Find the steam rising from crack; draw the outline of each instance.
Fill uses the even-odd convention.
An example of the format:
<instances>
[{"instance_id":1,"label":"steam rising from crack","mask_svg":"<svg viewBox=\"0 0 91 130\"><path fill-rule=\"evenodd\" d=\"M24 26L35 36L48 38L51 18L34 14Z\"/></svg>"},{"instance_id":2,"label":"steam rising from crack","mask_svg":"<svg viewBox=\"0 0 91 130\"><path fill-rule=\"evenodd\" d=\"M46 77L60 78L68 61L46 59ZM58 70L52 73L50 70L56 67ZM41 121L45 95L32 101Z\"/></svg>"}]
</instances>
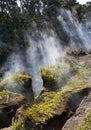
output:
<instances>
[{"instance_id":1,"label":"steam rising from crack","mask_svg":"<svg viewBox=\"0 0 91 130\"><path fill-rule=\"evenodd\" d=\"M57 59L61 56L59 55L64 55L64 53L61 46L60 47L60 43L55 33L54 32L49 30L49 31L48 35L46 32L38 32L40 31L33 32L31 36L27 33L26 37L28 42L28 46L26 50L25 51L24 55L21 55L20 51L16 53L14 53L10 56L6 62L5 67L5 69L7 65L7 70L4 75L4 78L11 77L16 73L24 72L27 73L32 76L32 81L33 91L36 97L37 96L38 96L43 88L43 82L39 72L41 67L44 66L56 65L57 61ZM17 86L13 86L14 91L18 89ZM24 63L23 57L26 57L26 63Z\"/></svg>"},{"instance_id":2,"label":"steam rising from crack","mask_svg":"<svg viewBox=\"0 0 91 130\"><path fill-rule=\"evenodd\" d=\"M39 96L39 94L43 88L43 84L39 71L40 67L45 66L56 65L57 61L57 59L61 56L59 55L63 55L62 47L60 46L59 41L56 35L53 31L50 31L50 35L46 34L48 33L42 32L41 32L39 37L41 37L37 40L35 41L30 37L32 36L27 35L29 46L29 48L27 50L27 61L30 66L31 66L30 71L31 76L32 74L33 80L33 91L37 93ZM32 35L35 35L37 38L39 34L39 33L40 32L37 32Z\"/></svg>"},{"instance_id":3,"label":"steam rising from crack","mask_svg":"<svg viewBox=\"0 0 91 130\"><path fill-rule=\"evenodd\" d=\"M69 10L63 9L60 10L60 14L57 18L57 19L63 27L63 28L67 34L70 38L68 46L66 46L65 50L64 48L61 40L53 30L41 31L37 30L33 32L32 33L31 35L27 32L25 36L28 42L27 50L26 48L23 55L21 52L21 50L19 50L19 52L11 54L11 55L7 60L5 66L2 68L7 70L5 71L4 75L4 78L11 77L16 73L19 72L23 72L27 73L32 76L33 82L32 87L33 85L33 92L38 96L43 88L43 82L41 78L39 70L43 66L57 65L57 60L65 55L66 51L71 50L82 48L87 51L91 48L91 42L86 31L84 30L83 25L79 24L79 23L75 17L76 13L74 9L72 14ZM63 59L63 64L65 64L64 60ZM15 88L14 86L14 90L19 88ZM25 56L25 61L23 60L24 58Z\"/></svg>"}]
</instances>

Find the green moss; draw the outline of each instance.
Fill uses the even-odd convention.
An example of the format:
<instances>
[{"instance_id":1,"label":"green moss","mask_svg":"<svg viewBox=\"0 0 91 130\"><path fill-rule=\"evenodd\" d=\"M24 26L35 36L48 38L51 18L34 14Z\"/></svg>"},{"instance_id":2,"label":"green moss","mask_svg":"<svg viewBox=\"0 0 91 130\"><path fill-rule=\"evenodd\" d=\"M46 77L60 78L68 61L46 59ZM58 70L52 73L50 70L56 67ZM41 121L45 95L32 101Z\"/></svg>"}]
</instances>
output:
<instances>
[{"instance_id":1,"label":"green moss","mask_svg":"<svg viewBox=\"0 0 91 130\"><path fill-rule=\"evenodd\" d=\"M55 92L52 92L46 91L39 97L34 102L30 107L30 105L25 107L20 108L19 110L21 114L21 118L23 119L23 124L27 121L34 125L35 126L39 124L45 124L48 120L52 118L56 115L61 115L65 110L67 106L67 104L69 100L73 93L76 93L81 91L85 88L89 88L87 87L91 86L91 80L89 78L91 75L91 70L90 72L88 67L79 62L77 62L77 63L74 67L75 71L76 69L76 73L74 76L74 74L69 78L68 76L68 81L64 84L61 89ZM44 78L46 79L45 86L51 87L51 82L53 83L58 82L60 75L64 73L65 68L61 69L61 67L55 69L55 67L49 67L47 68L42 68L41 71L42 78L46 77ZM71 70L73 69L72 67Z\"/></svg>"},{"instance_id":2,"label":"green moss","mask_svg":"<svg viewBox=\"0 0 91 130\"><path fill-rule=\"evenodd\" d=\"M91 74L91 72L88 67L86 63L85 65L83 62L77 62L74 67L73 64L71 67L71 64L69 68L68 68L70 72L71 73L75 72L76 73L71 76L70 77L65 74L64 75L64 70L68 69L65 66L64 68L58 67L59 68L54 67L42 68L42 71L41 71L44 83L44 88L46 85L47 89L49 87L53 87L55 84L56 82L56 86L58 84L62 85L60 84L64 81L65 82L62 87L64 87L63 90L64 88L72 90L73 89L80 89L85 88L89 86L90 86L91 82L91 80L89 80L89 78Z\"/></svg>"},{"instance_id":3,"label":"green moss","mask_svg":"<svg viewBox=\"0 0 91 130\"><path fill-rule=\"evenodd\" d=\"M7 90L4 90L0 92L0 104L11 102L15 101L16 100L17 101L18 99L18 101L23 99L24 97L22 95L11 92Z\"/></svg>"},{"instance_id":4,"label":"green moss","mask_svg":"<svg viewBox=\"0 0 91 130\"><path fill-rule=\"evenodd\" d=\"M60 77L64 71L66 69L64 67L62 68L58 66L57 67L53 66L49 66L51 67L45 67L41 68L41 74L43 81L43 83L44 87L48 87L47 88L55 86L56 84L60 82L61 77Z\"/></svg>"},{"instance_id":5,"label":"green moss","mask_svg":"<svg viewBox=\"0 0 91 130\"><path fill-rule=\"evenodd\" d=\"M31 87L32 85L32 80L31 76L24 74L19 73L15 75L14 74L13 81L16 82L17 82L21 85L25 87Z\"/></svg>"},{"instance_id":6,"label":"green moss","mask_svg":"<svg viewBox=\"0 0 91 130\"><path fill-rule=\"evenodd\" d=\"M67 104L71 96L74 91L77 92L81 91L84 87L82 86L77 86L73 87L75 86L71 87L73 86L68 87L70 86L65 86L65 88L62 88L60 91L56 92L43 92L45 93L41 95L32 105L31 107L30 105L25 108L20 108L19 112L23 114L21 114L22 124L25 124L26 121L30 122L31 125L31 123L34 124L34 126L40 124L45 124L49 119L54 117L56 115L60 115L66 110ZM17 121L18 123L18 120Z\"/></svg>"},{"instance_id":7,"label":"green moss","mask_svg":"<svg viewBox=\"0 0 91 130\"><path fill-rule=\"evenodd\" d=\"M84 88L81 86L74 87L70 86L71 87L67 86L66 87L61 89L60 91L56 92L43 92L45 93L41 95L32 105L33 106L27 106L26 108L24 107L25 108L20 108L20 113L22 113L21 118L23 119L23 123L21 124L23 124L27 121L35 125L41 124L45 124L48 119L49 121L49 119L54 117L56 115L60 115L66 110L67 104L71 96L74 91L77 92L81 91Z\"/></svg>"},{"instance_id":8,"label":"green moss","mask_svg":"<svg viewBox=\"0 0 91 130\"><path fill-rule=\"evenodd\" d=\"M66 108L67 104L68 101L71 95L70 92L69 92L65 90L61 90L63 91L55 92L43 92L45 93L41 95L32 105L33 106L27 105L29 106L24 106L19 109L18 112L21 113L21 116L18 116L16 123L16 126L19 121L18 120L22 119L21 122L21 127L23 124L23 128L24 127L27 121L31 123L30 124L38 125L39 124L45 124L47 120L55 116L56 115L61 115Z\"/></svg>"},{"instance_id":9,"label":"green moss","mask_svg":"<svg viewBox=\"0 0 91 130\"><path fill-rule=\"evenodd\" d=\"M8 84L18 83L20 85L24 87L31 87L32 85L32 80L31 76L29 76L25 74L21 73L18 73L16 74L11 77L6 78L0 82L0 89L3 89L4 86Z\"/></svg>"},{"instance_id":10,"label":"green moss","mask_svg":"<svg viewBox=\"0 0 91 130\"><path fill-rule=\"evenodd\" d=\"M24 114L25 118L27 118L31 120L35 123L37 124L42 123L44 123L49 119L55 115L58 115L62 113L65 108L66 104L68 100L69 94L67 94L65 98L63 100L64 95L63 97L64 93L61 91L59 92L55 92L57 93L53 92L49 93L50 92L46 92L39 100L41 100L40 103L37 103L37 102L32 105L32 108L30 108L27 110L26 110ZM58 107L61 106L60 110L58 110ZM61 103L62 101L62 105ZM63 101L64 100L64 103Z\"/></svg>"}]
</instances>

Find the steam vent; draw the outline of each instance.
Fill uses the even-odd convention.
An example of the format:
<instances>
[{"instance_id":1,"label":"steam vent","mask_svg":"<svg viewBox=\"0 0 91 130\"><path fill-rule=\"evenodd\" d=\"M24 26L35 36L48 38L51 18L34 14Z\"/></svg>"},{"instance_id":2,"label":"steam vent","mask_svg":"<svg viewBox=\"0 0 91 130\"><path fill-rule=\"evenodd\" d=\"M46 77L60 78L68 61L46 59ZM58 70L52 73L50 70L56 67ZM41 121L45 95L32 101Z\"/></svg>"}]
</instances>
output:
<instances>
[{"instance_id":1,"label":"steam vent","mask_svg":"<svg viewBox=\"0 0 91 130\"><path fill-rule=\"evenodd\" d=\"M0 130L91 130L91 1L81 0L0 0Z\"/></svg>"}]
</instances>

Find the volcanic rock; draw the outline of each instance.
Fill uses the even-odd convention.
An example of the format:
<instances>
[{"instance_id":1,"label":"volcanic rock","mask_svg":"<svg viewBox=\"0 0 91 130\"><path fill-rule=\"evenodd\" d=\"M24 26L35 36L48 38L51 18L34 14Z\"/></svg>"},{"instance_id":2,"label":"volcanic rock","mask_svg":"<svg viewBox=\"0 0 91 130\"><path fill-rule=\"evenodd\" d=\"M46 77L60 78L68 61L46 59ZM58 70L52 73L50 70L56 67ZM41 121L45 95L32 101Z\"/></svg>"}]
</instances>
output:
<instances>
[{"instance_id":1,"label":"volcanic rock","mask_svg":"<svg viewBox=\"0 0 91 130\"><path fill-rule=\"evenodd\" d=\"M19 107L27 102L27 100L22 95L14 93L4 90L5 91L1 91L0 94L0 128L2 128L7 127L11 125L12 119L15 115L16 111Z\"/></svg>"},{"instance_id":2,"label":"volcanic rock","mask_svg":"<svg viewBox=\"0 0 91 130\"><path fill-rule=\"evenodd\" d=\"M86 130L91 130L91 94L90 92L89 96L84 98L81 103L76 112L65 124L62 130L83 130L88 129Z\"/></svg>"}]
</instances>

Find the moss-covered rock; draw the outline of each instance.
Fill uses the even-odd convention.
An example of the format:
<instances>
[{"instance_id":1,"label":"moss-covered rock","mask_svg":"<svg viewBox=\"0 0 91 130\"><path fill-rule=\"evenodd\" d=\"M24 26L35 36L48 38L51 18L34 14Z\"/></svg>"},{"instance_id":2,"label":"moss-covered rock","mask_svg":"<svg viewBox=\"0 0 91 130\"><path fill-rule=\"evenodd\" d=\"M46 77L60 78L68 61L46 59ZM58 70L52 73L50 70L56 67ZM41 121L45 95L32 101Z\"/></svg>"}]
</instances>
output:
<instances>
[{"instance_id":1,"label":"moss-covered rock","mask_svg":"<svg viewBox=\"0 0 91 130\"><path fill-rule=\"evenodd\" d=\"M75 102L75 99L71 101L71 99L73 99L76 94L76 96L80 95L79 98L75 98L78 99L80 98L80 102L82 99L87 93L85 95L85 91L89 91L86 86L78 86L76 87L72 87L64 88L61 90L57 92L45 92L31 105L22 106L22 107L18 109L16 116L16 120L14 125L17 125L20 121L20 126L19 130L21 130L21 126L22 128L23 129L30 130L30 128L36 130L36 129L41 130L43 130L44 125L51 119L54 118L59 115L60 116L65 112L68 110L69 110L69 114L71 113L72 109L73 108L70 108L69 102L73 103L73 105L75 105L74 100ZM87 90L83 89L86 87ZM77 105L78 106L79 104L79 100Z\"/></svg>"},{"instance_id":2,"label":"moss-covered rock","mask_svg":"<svg viewBox=\"0 0 91 130\"><path fill-rule=\"evenodd\" d=\"M3 90L5 91L0 92L0 128L7 127L10 125L11 125L12 119L13 116L14 118L17 109L22 105L26 103L27 103L27 101L25 97L20 94L9 92L11 91L7 91Z\"/></svg>"},{"instance_id":3,"label":"moss-covered rock","mask_svg":"<svg viewBox=\"0 0 91 130\"><path fill-rule=\"evenodd\" d=\"M32 80L31 76L27 75L23 73L17 73L11 77L6 78L1 81L0 84L0 88L1 90L5 88L5 86L9 85L13 86L11 85L16 84L17 86L17 84L23 87L28 88L32 87Z\"/></svg>"},{"instance_id":4,"label":"moss-covered rock","mask_svg":"<svg viewBox=\"0 0 91 130\"><path fill-rule=\"evenodd\" d=\"M66 75L65 77L65 72L66 72L68 68L67 69L68 66L63 65L65 66L61 66L61 63L60 66L56 66L42 67L41 70L41 74L43 81L43 86L48 89L50 90L54 89L55 90L59 87L57 86L61 86L62 83L66 81L67 77Z\"/></svg>"},{"instance_id":5,"label":"moss-covered rock","mask_svg":"<svg viewBox=\"0 0 91 130\"><path fill-rule=\"evenodd\" d=\"M58 81L58 77L57 77L59 73L58 69L52 66L53 67L49 67L41 68L41 74L43 81L43 86L46 87L51 87L56 85Z\"/></svg>"},{"instance_id":6,"label":"moss-covered rock","mask_svg":"<svg viewBox=\"0 0 91 130\"><path fill-rule=\"evenodd\" d=\"M52 118L56 115L61 115L65 109L66 109L68 100L70 96L69 92L68 94L67 92L64 96L64 92L62 91L59 92L44 92L44 94L39 97L32 105L32 106L29 105L23 106L18 110L16 116L16 120L15 124L12 124L12 127L17 126L18 122L21 122L19 128L20 126L19 130L21 130L21 126L22 128L23 129L27 129L30 125L30 128L35 129L33 130L37 129L38 126L40 130L41 128L48 120L48 119Z\"/></svg>"},{"instance_id":7,"label":"moss-covered rock","mask_svg":"<svg viewBox=\"0 0 91 130\"><path fill-rule=\"evenodd\" d=\"M11 76L13 77L4 78L0 83L0 91L5 90L3 89L8 90L16 93L20 93L26 97L29 102L32 102L34 100L34 96L32 88L32 80L31 76L28 75L24 73L17 73L14 75Z\"/></svg>"},{"instance_id":8,"label":"moss-covered rock","mask_svg":"<svg viewBox=\"0 0 91 130\"><path fill-rule=\"evenodd\" d=\"M75 89L71 88L67 89L68 90L64 89L57 92L45 92L31 105L25 105L18 109L16 116L16 120L15 123L12 124L12 127L18 126L18 128L19 130L24 129L29 130L34 129L34 130L38 129L39 130L43 130L44 125L49 121L47 120L53 119L51 118L55 118L55 116L60 116L69 109L69 114L70 114L72 110L71 109L69 105L70 100L71 102L71 98L73 99L75 94L78 95L79 93L83 94L82 91L83 93L83 88L76 89L75 87ZM81 99L82 101L82 97L79 96ZM17 130L17 129L13 129L16 130ZM19 122L19 126L18 124ZM74 100L75 102L75 99ZM73 104L73 101L72 102Z\"/></svg>"},{"instance_id":9,"label":"moss-covered rock","mask_svg":"<svg viewBox=\"0 0 91 130\"><path fill-rule=\"evenodd\" d=\"M9 103L14 101L18 101L23 99L25 98L21 95L16 93L9 92L11 91L4 90L0 92L0 106L2 104Z\"/></svg>"},{"instance_id":10,"label":"moss-covered rock","mask_svg":"<svg viewBox=\"0 0 91 130\"><path fill-rule=\"evenodd\" d=\"M71 118L67 121L62 130L91 130L91 92L88 96L83 99L76 112Z\"/></svg>"},{"instance_id":11,"label":"moss-covered rock","mask_svg":"<svg viewBox=\"0 0 91 130\"><path fill-rule=\"evenodd\" d=\"M75 75L73 75L69 78L67 75L68 81L64 84L63 85L61 89L53 92L48 91L44 91L34 102L32 105L25 105L18 109L16 116L15 123L12 124L12 128L15 128L17 125L19 130L25 130L23 129L30 130L32 129L37 130L43 130L44 125L51 119L55 118L55 116L60 116L65 112L68 110L69 110L68 118L71 110L74 113L81 102L84 98L84 97L88 95L89 91L91 91L91 82L90 77L91 73L90 66L90 59L91 57L87 56L86 56L78 58L78 59L74 57L67 58L69 61L71 69L77 70L76 71ZM55 79L55 73L54 76L50 76L51 74L48 67L48 72L45 68L46 72L43 70L42 69L42 74L47 77L46 80L50 81L48 77L52 77L52 79ZM71 62L70 63L70 58L71 58ZM17 129L13 129L16 130L18 130ZM74 107L75 106L76 104L76 107ZM58 130L60 129L55 129ZM73 107L72 106L73 104Z\"/></svg>"},{"instance_id":12,"label":"moss-covered rock","mask_svg":"<svg viewBox=\"0 0 91 130\"><path fill-rule=\"evenodd\" d=\"M31 87L32 87L32 77L28 75L20 73L20 74L13 75L15 76L13 78L14 82L17 82L24 87L28 88Z\"/></svg>"}]
</instances>

